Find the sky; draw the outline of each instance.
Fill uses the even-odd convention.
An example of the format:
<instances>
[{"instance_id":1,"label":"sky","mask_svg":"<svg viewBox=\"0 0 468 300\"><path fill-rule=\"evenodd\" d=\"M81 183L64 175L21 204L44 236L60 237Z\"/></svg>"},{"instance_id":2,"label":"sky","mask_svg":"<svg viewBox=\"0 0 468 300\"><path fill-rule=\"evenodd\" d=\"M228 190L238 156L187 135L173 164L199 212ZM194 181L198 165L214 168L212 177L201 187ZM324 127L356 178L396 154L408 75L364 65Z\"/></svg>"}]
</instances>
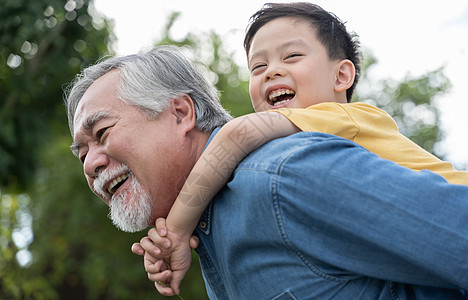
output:
<instances>
[{"instance_id":1,"label":"sky","mask_svg":"<svg viewBox=\"0 0 468 300\"><path fill-rule=\"evenodd\" d=\"M465 131L468 127L468 96L465 91L468 79L468 2L464 0L429 1L419 0L395 0L391 1L355 0L316 0L315 3L336 14L346 25L349 30L355 32L359 35L362 47L371 51L378 61L370 74L377 79L390 78L401 81L406 75L419 76L443 66L452 84L450 92L439 99L442 116L441 123L445 138L439 146L439 152L461 169L468 170L468 135ZM240 65L246 67L242 43L244 32L250 16L263 6L264 2L288 2L269 0L265 1L251 0L222 1L218 0L141 0L123 1L107 0L95 0L95 6L98 12L114 20L114 29L117 39L116 49L119 56L138 52L151 47L160 37L170 12L180 12L181 15L171 31L174 39L185 37L188 32L197 33L207 32L213 30L224 37L228 49L235 52Z\"/></svg>"}]
</instances>

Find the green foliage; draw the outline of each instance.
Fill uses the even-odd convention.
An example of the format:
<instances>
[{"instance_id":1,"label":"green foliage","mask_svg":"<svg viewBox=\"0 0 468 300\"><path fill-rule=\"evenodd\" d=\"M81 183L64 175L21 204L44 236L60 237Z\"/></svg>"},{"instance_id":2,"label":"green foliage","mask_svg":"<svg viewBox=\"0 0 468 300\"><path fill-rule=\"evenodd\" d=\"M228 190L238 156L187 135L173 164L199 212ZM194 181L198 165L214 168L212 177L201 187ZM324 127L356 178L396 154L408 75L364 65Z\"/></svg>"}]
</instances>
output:
<instances>
[{"instance_id":1,"label":"green foliage","mask_svg":"<svg viewBox=\"0 0 468 300\"><path fill-rule=\"evenodd\" d=\"M95 61L97 57L108 52L108 43L111 37L106 20L91 17L88 12L89 1L82 0L65 2L61 0L43 0L39 1L9 0L0 3L0 71L0 95L3 95L0 105L0 118L2 122L0 129L0 184L4 185L24 187L33 177L32 171L38 167L37 151L32 151L48 140L51 123L65 121L62 106L58 104L61 100L63 82L70 81L82 67Z\"/></svg>"}]
</instances>

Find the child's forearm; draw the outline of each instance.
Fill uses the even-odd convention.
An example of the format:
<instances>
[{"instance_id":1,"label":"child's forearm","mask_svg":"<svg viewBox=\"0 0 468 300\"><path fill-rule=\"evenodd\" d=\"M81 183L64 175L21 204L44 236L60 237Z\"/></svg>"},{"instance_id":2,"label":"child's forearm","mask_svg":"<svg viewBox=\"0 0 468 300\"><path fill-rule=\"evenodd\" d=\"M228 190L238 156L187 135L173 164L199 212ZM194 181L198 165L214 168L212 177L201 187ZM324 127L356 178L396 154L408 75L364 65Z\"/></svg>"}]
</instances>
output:
<instances>
[{"instance_id":1,"label":"child's forearm","mask_svg":"<svg viewBox=\"0 0 468 300\"><path fill-rule=\"evenodd\" d=\"M167 218L167 226L169 231L174 231L177 235L181 235L186 238L192 234L202 214L209 202L226 183L234 170L243 158L248 154L272 139L286 136L300 131L285 116L275 112L263 112L243 116L232 120L222 127L207 147L195 165L188 177Z\"/></svg>"}]
</instances>

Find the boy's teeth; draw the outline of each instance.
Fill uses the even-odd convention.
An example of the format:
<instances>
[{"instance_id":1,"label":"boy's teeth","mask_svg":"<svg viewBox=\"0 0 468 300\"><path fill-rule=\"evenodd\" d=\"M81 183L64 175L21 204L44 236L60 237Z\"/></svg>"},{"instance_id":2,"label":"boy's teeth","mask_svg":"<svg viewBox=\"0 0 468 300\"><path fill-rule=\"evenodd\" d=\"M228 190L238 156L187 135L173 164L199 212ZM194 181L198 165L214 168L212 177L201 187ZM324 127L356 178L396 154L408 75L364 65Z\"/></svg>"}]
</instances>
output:
<instances>
[{"instance_id":1,"label":"boy's teeth","mask_svg":"<svg viewBox=\"0 0 468 300\"><path fill-rule=\"evenodd\" d=\"M286 94L290 94L294 95L296 93L292 90L288 89L280 89L275 91L274 90L271 94L270 92L269 99L270 101L274 101L274 99L282 95Z\"/></svg>"},{"instance_id":2,"label":"boy's teeth","mask_svg":"<svg viewBox=\"0 0 468 300\"><path fill-rule=\"evenodd\" d=\"M275 101L274 106L276 106L287 102L291 100L289 99L287 99L282 101L276 102Z\"/></svg>"},{"instance_id":3,"label":"boy's teeth","mask_svg":"<svg viewBox=\"0 0 468 300\"><path fill-rule=\"evenodd\" d=\"M124 174L114 179L109 185L107 189L107 190L111 195L114 194L113 188L120 182L128 178L129 176L128 174Z\"/></svg>"}]
</instances>

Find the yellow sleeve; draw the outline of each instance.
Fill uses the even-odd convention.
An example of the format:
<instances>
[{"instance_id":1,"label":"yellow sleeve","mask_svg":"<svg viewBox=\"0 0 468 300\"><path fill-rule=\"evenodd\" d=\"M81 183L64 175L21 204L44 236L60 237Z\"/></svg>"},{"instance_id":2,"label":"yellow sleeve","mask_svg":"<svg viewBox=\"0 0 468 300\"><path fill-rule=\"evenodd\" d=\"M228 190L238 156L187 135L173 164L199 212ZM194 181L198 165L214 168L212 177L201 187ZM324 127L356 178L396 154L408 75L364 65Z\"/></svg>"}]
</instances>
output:
<instances>
[{"instance_id":1,"label":"yellow sleeve","mask_svg":"<svg viewBox=\"0 0 468 300\"><path fill-rule=\"evenodd\" d=\"M425 169L440 174L451 183L468 185L468 172L459 171L455 170L450 162L443 161L427 151L400 133L394 120L390 115L376 107L365 103L358 102L345 104L333 102L325 102L302 109L280 109L274 110L288 118L296 126L303 131L321 132L336 135L353 141L381 157L395 162L401 165L417 171Z\"/></svg>"},{"instance_id":2,"label":"yellow sleeve","mask_svg":"<svg viewBox=\"0 0 468 300\"><path fill-rule=\"evenodd\" d=\"M321 132L335 135L352 140L354 140L355 136L359 133L359 125L355 123L352 117L340 104L333 102L326 102L306 107L308 108L284 108L273 110L271 110L280 113L291 121L296 126L303 131Z\"/></svg>"}]
</instances>

